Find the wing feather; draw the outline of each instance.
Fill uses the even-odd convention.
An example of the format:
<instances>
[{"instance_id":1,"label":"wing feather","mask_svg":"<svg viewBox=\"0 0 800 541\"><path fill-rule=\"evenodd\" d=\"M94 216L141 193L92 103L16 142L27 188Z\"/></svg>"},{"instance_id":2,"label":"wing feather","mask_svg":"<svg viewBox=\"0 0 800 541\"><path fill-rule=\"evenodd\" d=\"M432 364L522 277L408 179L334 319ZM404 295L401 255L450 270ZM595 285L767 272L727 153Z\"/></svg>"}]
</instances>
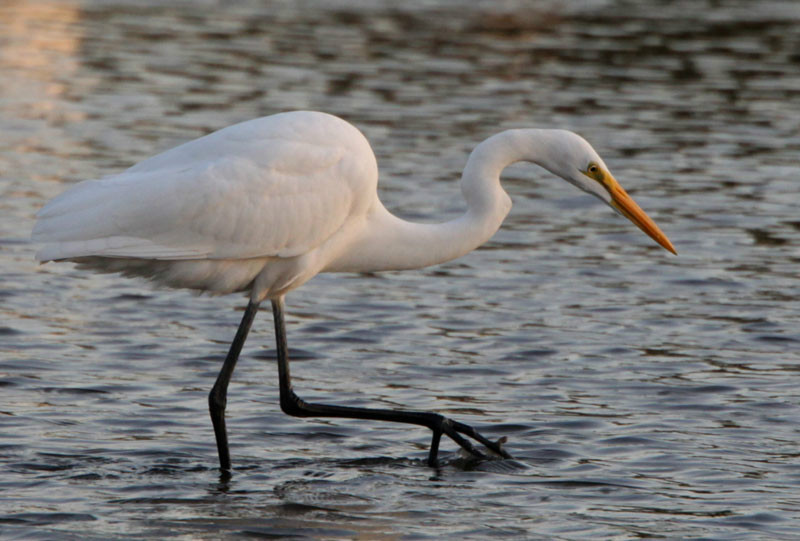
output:
<instances>
[{"instance_id":1,"label":"wing feather","mask_svg":"<svg viewBox=\"0 0 800 541\"><path fill-rule=\"evenodd\" d=\"M146 160L116 176L81 182L47 204L39 213L32 239L45 244L36 257L42 261L89 256L124 257L162 259L246 258L270 256L293 257L320 245L345 223L359 195L377 181L354 155L364 150L352 148L353 132L363 139L359 132L344 122L324 114L327 131L296 116L275 126L276 116L234 125ZM330 133L332 127L347 132L340 137Z\"/></svg>"}]
</instances>

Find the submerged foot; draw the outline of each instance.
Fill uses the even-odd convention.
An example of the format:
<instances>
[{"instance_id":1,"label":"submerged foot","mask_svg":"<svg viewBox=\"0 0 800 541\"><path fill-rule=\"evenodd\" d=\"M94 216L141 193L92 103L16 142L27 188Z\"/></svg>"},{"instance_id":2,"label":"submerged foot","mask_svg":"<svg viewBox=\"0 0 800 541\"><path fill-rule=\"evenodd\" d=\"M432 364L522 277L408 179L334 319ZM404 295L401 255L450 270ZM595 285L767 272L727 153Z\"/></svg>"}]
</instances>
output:
<instances>
[{"instance_id":1,"label":"submerged foot","mask_svg":"<svg viewBox=\"0 0 800 541\"><path fill-rule=\"evenodd\" d=\"M436 426L432 427L433 435L428 461L429 466L434 467L438 465L438 453L439 441L442 434L446 435L461 447L467 453L472 457L479 460L487 460L493 458L514 458L501 447L508 440L504 436L495 442L485 437L472 427L442 416L438 416ZM488 454L479 449L463 436L474 439L483 445L490 453Z\"/></svg>"}]
</instances>

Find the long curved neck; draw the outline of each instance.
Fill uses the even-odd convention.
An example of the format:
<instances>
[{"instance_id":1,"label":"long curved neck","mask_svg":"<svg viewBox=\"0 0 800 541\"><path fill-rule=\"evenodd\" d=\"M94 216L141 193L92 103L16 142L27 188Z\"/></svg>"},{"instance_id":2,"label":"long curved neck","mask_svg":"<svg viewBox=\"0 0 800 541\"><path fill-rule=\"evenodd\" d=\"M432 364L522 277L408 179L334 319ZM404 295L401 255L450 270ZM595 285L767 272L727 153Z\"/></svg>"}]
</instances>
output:
<instances>
[{"instance_id":1,"label":"long curved neck","mask_svg":"<svg viewBox=\"0 0 800 541\"><path fill-rule=\"evenodd\" d=\"M499 228L511 208L511 200L500 184L500 174L505 167L519 161L529 161L541 164L545 154L537 151L546 138L546 130L525 129L504 131L489 138L478 145L470 155L462 175L461 189L468 207L463 215L451 221L435 224L409 222L390 214L378 200L361 233L345 252L324 270L331 271L371 271L421 268L455 259L475 249L490 239Z\"/></svg>"}]
</instances>

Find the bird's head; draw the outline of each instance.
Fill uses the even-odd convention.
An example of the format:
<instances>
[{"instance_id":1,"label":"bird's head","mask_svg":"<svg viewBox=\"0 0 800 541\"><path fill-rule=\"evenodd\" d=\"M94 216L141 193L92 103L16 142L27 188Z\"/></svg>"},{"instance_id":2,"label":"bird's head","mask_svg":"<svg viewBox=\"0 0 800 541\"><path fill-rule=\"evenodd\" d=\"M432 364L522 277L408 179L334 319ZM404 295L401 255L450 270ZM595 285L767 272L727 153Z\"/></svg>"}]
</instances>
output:
<instances>
[{"instance_id":1,"label":"bird's head","mask_svg":"<svg viewBox=\"0 0 800 541\"><path fill-rule=\"evenodd\" d=\"M564 130L547 130L550 132L546 146L549 147L540 165L584 191L598 197L620 214L630 220L662 247L674 254L678 254L669 239L653 221L626 192L613 176L601 158L587 141L575 133Z\"/></svg>"}]
</instances>

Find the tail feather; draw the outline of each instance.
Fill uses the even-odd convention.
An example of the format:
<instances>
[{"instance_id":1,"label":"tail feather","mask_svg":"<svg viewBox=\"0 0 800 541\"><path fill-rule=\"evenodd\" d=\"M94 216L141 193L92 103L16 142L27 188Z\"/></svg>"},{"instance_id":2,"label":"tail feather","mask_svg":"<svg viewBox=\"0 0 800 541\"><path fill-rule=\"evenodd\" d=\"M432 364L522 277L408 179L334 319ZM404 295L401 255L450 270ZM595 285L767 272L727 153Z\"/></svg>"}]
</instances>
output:
<instances>
[{"instance_id":1,"label":"tail feather","mask_svg":"<svg viewBox=\"0 0 800 541\"><path fill-rule=\"evenodd\" d=\"M178 248L161 244L150 239L137 237L126 234L125 222L131 218L133 213L140 213L139 222L145 224L154 219L147 214L154 205L153 196L145 191L137 192L114 183L112 179L86 181L79 183L52 200L37 213L37 221L32 232L32 240L43 245L36 255L36 260L45 261L91 256L116 257L132 257L158 259L176 259L195 258L203 255L203 251L193 246ZM139 204L125 206L133 199L137 199Z\"/></svg>"},{"instance_id":2,"label":"tail feather","mask_svg":"<svg viewBox=\"0 0 800 541\"><path fill-rule=\"evenodd\" d=\"M41 262L76 258L90 256L97 256L119 258L138 258L175 260L200 258L207 255L201 251L188 249L179 251L172 247L161 246L146 239L141 239L130 237L117 236L96 239L54 242L46 243L36 254L36 259Z\"/></svg>"}]
</instances>

